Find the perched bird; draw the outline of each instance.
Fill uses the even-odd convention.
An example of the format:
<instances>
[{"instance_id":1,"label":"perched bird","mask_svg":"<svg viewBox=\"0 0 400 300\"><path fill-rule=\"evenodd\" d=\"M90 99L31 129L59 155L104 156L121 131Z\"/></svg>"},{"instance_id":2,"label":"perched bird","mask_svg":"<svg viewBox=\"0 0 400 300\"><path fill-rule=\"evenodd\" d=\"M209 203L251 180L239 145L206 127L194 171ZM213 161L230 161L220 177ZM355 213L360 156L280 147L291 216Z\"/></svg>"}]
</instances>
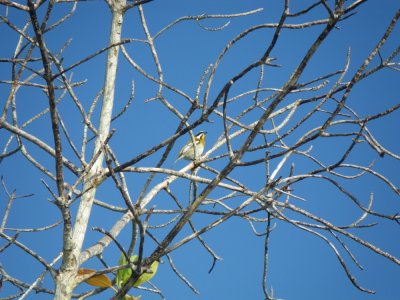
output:
<instances>
[{"instance_id":1,"label":"perched bird","mask_svg":"<svg viewBox=\"0 0 400 300\"><path fill-rule=\"evenodd\" d=\"M193 160L196 159L203 153L205 144L205 139L207 132L201 131L194 136L194 145L193 147L193 142L191 138L182 148L179 153L178 157L175 162L181 159L189 160Z\"/></svg>"}]
</instances>

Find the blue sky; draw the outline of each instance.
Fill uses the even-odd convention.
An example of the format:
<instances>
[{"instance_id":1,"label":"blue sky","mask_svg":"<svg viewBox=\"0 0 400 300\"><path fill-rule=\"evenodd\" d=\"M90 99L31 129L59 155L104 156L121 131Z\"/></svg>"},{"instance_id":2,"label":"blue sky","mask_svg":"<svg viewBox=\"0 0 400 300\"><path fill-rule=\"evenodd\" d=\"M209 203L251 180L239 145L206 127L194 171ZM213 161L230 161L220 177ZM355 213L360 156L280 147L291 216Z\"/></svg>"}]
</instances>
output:
<instances>
[{"instance_id":1,"label":"blue sky","mask_svg":"<svg viewBox=\"0 0 400 300\"><path fill-rule=\"evenodd\" d=\"M270 241L268 288L272 286L276 297L289 300L296 299L318 300L347 299L361 300L396 299L400 291L397 283L400 276L399 266L347 239L348 245L364 268L361 272L342 250L343 256L360 285L377 291L376 295L363 294L352 286L334 254L323 241L286 223L273 221L276 227L271 234ZM194 21L183 22L158 37L155 43L163 69L165 81L194 97L199 80L207 67L214 62L225 45L240 32L254 25L278 22L283 1L191 0L171 1L156 0L144 7L150 33L154 34L177 18L188 15L237 13L262 8L260 13L240 18L231 18L228 26L222 31L206 31ZM165 259L153 281L168 299L263 299L262 282L264 238L255 236L248 222L232 219L202 237L223 260L217 263L212 273L207 274L213 260L197 240L185 245L172 254L176 266L200 293L198 297L175 276ZM120 162L124 162L155 145L172 134L178 123L158 101L144 102L155 95L157 86L141 77L121 56L117 77L115 113L124 106L130 95L130 83L135 80L135 99L127 113L113 124L116 132L111 142ZM391 0L370 0L357 10L357 14L341 23L320 48L299 81L304 82L341 68L345 65L347 49L351 48L351 62L346 81L350 78L376 44L399 7ZM0 171L10 191L16 189L18 195L34 193L30 198L16 200L6 226L20 228L45 226L60 220L59 210L47 200L51 197L40 182L42 178L54 188L53 182L28 164L21 154L0 163ZM72 36L72 42L62 55L65 67L107 45L110 19L110 14L104 1L80 2L73 17L54 31L45 35L48 48L56 51ZM338 224L347 224L362 213L325 181L304 181L296 185L296 194L307 199L305 203L293 201L299 206ZM272 55L282 67L266 69L264 86L280 88L323 28L318 26L302 30L284 30ZM399 102L398 73L388 68L362 82L351 94L348 104L362 116L372 115ZM260 57L272 38L273 30L263 29L251 34L231 50L218 68L209 99L213 99L226 81ZM344 185L366 203L371 192L375 197L374 209L392 214L399 211L399 196L371 176L365 176L354 182L348 182ZM103 83L106 54L102 54L73 71L74 81L87 80L87 84L75 90L87 110ZM31 283L42 270L41 266L15 246L0 255L0 262L9 274ZM381 220L374 228L351 231L395 256L400 257L399 228L388 221ZM43 233L21 234L19 240L28 245L49 261L61 250L61 228ZM398 123L400 114L396 112L380 121L370 123L369 128L385 147L396 153L400 153ZM375 169L385 174L398 186L398 161L389 157L381 159L367 146L350 156L350 161L367 164L376 159ZM47 106L46 98L39 89L25 88L18 93L19 122L23 122ZM58 106L61 114L74 139L78 142L82 134L82 122L69 99ZM312 144L319 157L327 164L336 161L339 149L347 146L349 142L325 139ZM142 43L131 43L125 48L148 73L157 74L149 49ZM144 39L137 10L133 9L126 14L122 37ZM89 226L100 226L108 230L120 216L95 206ZM0 48L0 57L11 57L18 37L7 25L0 23L3 44ZM247 173L237 170L231 174L257 190L264 180L263 165ZM113 205L124 205L110 179L98 191L97 198ZM52 144L49 120L47 116L27 127L29 132ZM198 129L208 131L207 146L212 146L221 132L221 120L214 117ZM127 181L133 198L138 196L147 176L127 174ZM245 81L232 89L231 96L255 87L258 74L254 71ZM185 100L168 90L163 95L183 112L189 107ZM176 169L183 166L183 161L173 165L176 154L188 137L182 137L176 145L165 166ZM384 58L398 46L399 31L398 27L382 50ZM307 16L289 21L294 23L326 18L326 12L320 7ZM44 153L28 143L27 147L42 164L51 169L53 164ZM117 248L111 245L103 255L110 265L117 263L119 256ZM7 16L22 28L27 17L14 9L9 9ZM153 200L157 210L173 207L165 193ZM171 186L179 196L186 195L189 182L181 180ZM140 162L137 166L154 166L163 152L158 153ZM10 65L2 63L0 67L0 80L10 80ZM70 4L62 4L54 10L53 22L70 8ZM89 231L84 247L90 246L102 236L98 233ZM202 20L201 26L221 27L227 20ZM10 88L7 84L0 84L0 104L4 104ZM194 221L199 228L210 222L206 215L194 215ZM142 294L142 299L161 299L158 295L140 291L130 291L134 295ZM297 11L311 1L291 1L291 11ZM299 159L292 159L300 173L311 166ZM148 238L145 244L145 255L150 255L156 245ZM128 247L129 228L125 228L120 237L121 243ZM4 284L0 297L17 292L8 284ZM4 211L6 204L4 191L0 190L0 211ZM102 266L93 258L84 267L98 269ZM27 299L51 299L48 295L32 293ZM153 215L151 225L161 224L166 220ZM107 299L113 294L108 291L91 299ZM66 156L78 163L71 150L65 146ZM0 130L0 147L9 136ZM166 233L165 229L153 232L161 239ZM51 279L47 276L43 286L51 288ZM255 224L259 232L265 231L265 224ZM83 292L89 288L83 284L75 292ZM153 184L160 182L165 176L157 175ZM190 233L186 228L176 241ZM371 223L378 220L370 216L364 223ZM240 107L231 106L231 113L235 114ZM283 168L282 176L288 173L289 164ZM67 172L66 179L72 181L73 175ZM5 15L5 8L0 6L0 14ZM220 169L223 165L217 162L213 166Z\"/></svg>"}]
</instances>

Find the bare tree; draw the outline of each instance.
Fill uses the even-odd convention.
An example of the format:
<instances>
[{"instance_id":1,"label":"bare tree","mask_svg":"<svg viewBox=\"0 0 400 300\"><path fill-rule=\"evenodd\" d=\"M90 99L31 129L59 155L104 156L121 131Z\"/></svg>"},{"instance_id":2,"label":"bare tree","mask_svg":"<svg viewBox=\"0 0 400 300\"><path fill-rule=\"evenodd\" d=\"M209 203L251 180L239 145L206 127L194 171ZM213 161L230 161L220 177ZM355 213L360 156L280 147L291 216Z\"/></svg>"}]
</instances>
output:
<instances>
[{"instance_id":1,"label":"bare tree","mask_svg":"<svg viewBox=\"0 0 400 300\"><path fill-rule=\"evenodd\" d=\"M376 43L355 72L350 71L351 49L339 55L345 58L342 65L323 74L315 74L309 66L328 38L363 8L364 0L315 1L295 12L287 0L283 2L278 23L262 23L236 33L212 63L203 70L195 90L187 90L168 81L156 42L173 34L173 29L183 22L195 22L206 31L224 31L235 18L250 19L263 9L227 14L204 14L181 17L162 28L150 28L145 12L147 5L157 7L157 1L106 0L112 15L108 45L91 53L82 48L78 61L69 59L70 39L57 49L52 42L52 33L69 24L79 5L89 5L71 0L41 1L28 0L26 5L8 0L0 0L2 6L1 26L11 29L15 37L14 54L0 60L10 72L0 79L3 91L0 123L2 152L0 156L1 163L12 162L32 167L42 174L43 179L36 178L37 186L30 187L35 194L19 196L7 179L12 169L1 169L3 194L8 199L0 229L2 262L15 248L43 266L33 282L25 282L4 267L0 268L7 299L24 298L34 292L53 295L55 299L86 298L103 292L107 286L93 288L79 294L73 291L83 281L104 274L113 280L117 270L129 267L134 271L128 281L116 290L113 299L122 299L141 275L149 269L152 263L163 258L180 279L197 294L196 289L174 265L171 254L180 247L197 239L213 260L211 271L220 258L202 236L233 217L251 225L254 234L265 240L263 286L265 299L274 299L274 294L267 288L270 235L275 224L286 223L325 241L354 287L369 294L375 292L362 286L351 272L350 263L361 267L349 245L354 243L399 265L400 259L358 235L383 221L399 225L398 209L390 212L373 209L374 195L366 199L353 184L367 175L382 183L398 197L400 188L385 174L374 168L375 159L389 159L397 164L400 156L386 148L370 128L370 122L380 122L400 108L400 102L367 117L360 114L348 104L354 88L383 70L400 71L396 61L400 49L385 47L397 24L400 12L394 11L380 37L375 37ZM154 106L168 111L171 130L160 122L152 137L158 141L139 153L132 151L128 159L113 142L115 133L130 126L128 115L140 114L131 106L138 88L145 96L147 118L152 119ZM322 181L334 187L338 194L356 207L358 216L346 224L335 222L333 218L313 213L313 208L297 190L311 183L317 185ZM48 206L56 206L61 216L58 222L39 228L12 228L8 226L10 212L20 197L34 199L39 190L45 190L49 198ZM254 52L261 53L256 59L222 80L217 76L230 52L239 44L246 44L249 36L268 30L272 36L264 35ZM181 141L189 136L190 144L201 127L209 125L218 139L179 171L169 165L176 157ZM278 48L286 32L297 30L307 36L308 27L319 31L294 66L281 65ZM73 74L92 62L99 63L106 62L104 82L89 106L86 96L79 95L91 82L75 80ZM63 238L51 245L56 254L49 259L37 251L35 245L25 243L23 237L33 238L37 232L51 236L58 227ZM125 105L116 102L117 70L121 64L133 73L130 96ZM88 248L83 245L89 234L90 218L95 218L96 205L107 211L114 223L107 228L97 221L95 240ZM135 10L138 14L135 31L142 30L143 38L121 37L123 23L132 16L126 12ZM128 258L134 251L139 256L136 264L116 265L117 258L108 259L102 255L105 250L113 248ZM284 83L277 85L264 78L284 68L290 72ZM85 263L98 259L104 267L86 275L79 273ZM132 45L146 46L151 56L150 62L140 62ZM218 27L205 26L203 20L222 19L228 22ZM374 159L366 162L357 158L359 151L368 151ZM130 241L121 240L120 233L126 227L131 228ZM336 143L328 159L321 148ZM192 217L200 213L206 223L196 223ZM147 90L134 84L139 81L153 87ZM22 14L27 18L24 24L14 19ZM60 17L59 9L68 6L70 10ZM140 143L142 137L136 134L131 143ZM114 199L100 199L104 191ZM165 297L154 285L150 290ZM28 211L35 202L23 204ZM149 65L155 66L155 72L147 71ZM258 180L248 179L256 174Z\"/></svg>"}]
</instances>

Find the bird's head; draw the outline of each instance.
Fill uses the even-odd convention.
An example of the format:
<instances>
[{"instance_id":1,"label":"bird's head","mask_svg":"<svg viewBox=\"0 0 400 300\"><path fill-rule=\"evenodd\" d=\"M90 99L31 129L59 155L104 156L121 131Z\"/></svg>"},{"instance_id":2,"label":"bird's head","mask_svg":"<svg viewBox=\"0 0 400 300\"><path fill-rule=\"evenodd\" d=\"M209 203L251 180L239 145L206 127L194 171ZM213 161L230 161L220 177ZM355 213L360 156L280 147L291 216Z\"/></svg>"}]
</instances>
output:
<instances>
[{"instance_id":1,"label":"bird's head","mask_svg":"<svg viewBox=\"0 0 400 300\"><path fill-rule=\"evenodd\" d=\"M196 134L196 138L203 142L204 144L205 135L206 137L207 132L203 131L200 131L200 132Z\"/></svg>"}]
</instances>

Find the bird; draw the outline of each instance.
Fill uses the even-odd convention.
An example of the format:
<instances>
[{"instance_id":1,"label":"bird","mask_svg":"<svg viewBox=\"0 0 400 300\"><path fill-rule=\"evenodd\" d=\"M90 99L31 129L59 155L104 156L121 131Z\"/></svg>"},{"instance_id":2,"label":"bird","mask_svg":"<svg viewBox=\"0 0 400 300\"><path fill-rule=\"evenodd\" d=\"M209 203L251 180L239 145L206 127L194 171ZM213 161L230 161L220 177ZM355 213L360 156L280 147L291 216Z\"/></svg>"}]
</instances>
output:
<instances>
[{"instance_id":1,"label":"bird","mask_svg":"<svg viewBox=\"0 0 400 300\"><path fill-rule=\"evenodd\" d=\"M201 131L195 135L194 140L195 147L193 146L193 142L191 138L182 148L179 153L178 157L175 162L176 162L181 159L188 160L193 160L197 158L203 153L205 144L205 139L207 132L203 131Z\"/></svg>"}]
</instances>

